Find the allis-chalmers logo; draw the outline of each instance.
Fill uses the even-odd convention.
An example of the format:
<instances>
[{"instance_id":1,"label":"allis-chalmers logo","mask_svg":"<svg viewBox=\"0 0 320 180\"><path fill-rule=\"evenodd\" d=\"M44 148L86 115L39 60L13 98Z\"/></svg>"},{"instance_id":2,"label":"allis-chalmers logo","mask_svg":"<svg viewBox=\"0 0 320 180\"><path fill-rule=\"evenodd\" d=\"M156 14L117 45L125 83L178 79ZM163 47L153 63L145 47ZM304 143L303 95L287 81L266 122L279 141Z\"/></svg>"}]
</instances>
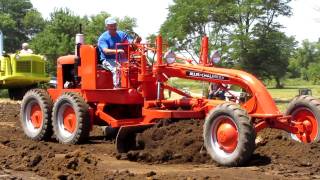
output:
<instances>
[{"instance_id":1,"label":"allis-chalmers logo","mask_svg":"<svg viewBox=\"0 0 320 180\"><path fill-rule=\"evenodd\" d=\"M210 79L226 80L228 80L228 77L225 77L220 75L214 74L204 73L192 71L186 71L186 74L187 76L196 77Z\"/></svg>"}]
</instances>

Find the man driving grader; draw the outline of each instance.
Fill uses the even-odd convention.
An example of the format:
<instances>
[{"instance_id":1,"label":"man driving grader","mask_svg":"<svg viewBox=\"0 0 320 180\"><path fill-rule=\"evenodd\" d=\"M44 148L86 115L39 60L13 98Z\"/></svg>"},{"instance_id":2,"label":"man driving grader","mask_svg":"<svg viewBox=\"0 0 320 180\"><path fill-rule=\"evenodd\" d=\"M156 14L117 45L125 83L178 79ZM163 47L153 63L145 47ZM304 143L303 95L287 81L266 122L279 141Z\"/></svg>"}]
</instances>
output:
<instances>
[{"instance_id":1,"label":"man driving grader","mask_svg":"<svg viewBox=\"0 0 320 180\"><path fill-rule=\"evenodd\" d=\"M121 45L118 50L117 48L116 50L116 44L119 43L129 43L127 42L134 43L138 43L142 40L139 36L134 40L126 33L122 31L118 31L117 28L117 22L115 18L113 17L109 17L105 19L105 21L106 31L100 35L99 39L98 40L98 46L100 53L100 60L102 63L102 67L107 70L111 71L113 75L113 80L114 88L118 88L119 86L120 77L117 73L116 69L119 64L117 64L116 59L116 55L117 53L122 54L124 53L123 47ZM122 59L123 62L126 59Z\"/></svg>"}]
</instances>

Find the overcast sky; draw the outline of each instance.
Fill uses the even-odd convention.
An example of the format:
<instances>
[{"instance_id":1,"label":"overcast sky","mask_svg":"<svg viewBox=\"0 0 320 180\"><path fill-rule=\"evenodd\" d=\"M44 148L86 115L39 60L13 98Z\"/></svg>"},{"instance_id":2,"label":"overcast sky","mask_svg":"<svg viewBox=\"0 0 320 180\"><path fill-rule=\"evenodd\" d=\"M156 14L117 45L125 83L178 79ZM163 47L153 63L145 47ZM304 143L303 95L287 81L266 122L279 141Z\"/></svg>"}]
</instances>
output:
<instances>
[{"instance_id":1,"label":"overcast sky","mask_svg":"<svg viewBox=\"0 0 320 180\"><path fill-rule=\"evenodd\" d=\"M161 25L166 19L168 12L168 6L172 4L172 0L30 0L35 8L42 13L44 17L48 18L50 13L54 11L55 8L66 7L72 10L75 14L83 16L84 15L92 15L97 14L102 11L105 11L109 13L113 16L122 17L127 16L136 18L138 27L134 30L144 38L153 33L157 33ZM284 30L287 34L295 36L298 41L302 41L304 39L308 39L311 41L317 41L320 36L320 0L293 0L290 5L293 9L293 15L289 18L280 18L279 21L286 27Z\"/></svg>"}]
</instances>

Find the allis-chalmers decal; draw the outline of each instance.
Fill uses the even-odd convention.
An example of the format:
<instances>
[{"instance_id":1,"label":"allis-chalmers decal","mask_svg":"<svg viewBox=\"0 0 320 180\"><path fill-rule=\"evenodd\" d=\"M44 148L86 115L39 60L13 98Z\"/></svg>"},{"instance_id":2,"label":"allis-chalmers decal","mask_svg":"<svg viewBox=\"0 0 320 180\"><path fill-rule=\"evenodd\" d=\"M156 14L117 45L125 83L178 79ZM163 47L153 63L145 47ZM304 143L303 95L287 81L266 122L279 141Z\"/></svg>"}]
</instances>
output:
<instances>
[{"instance_id":1,"label":"allis-chalmers decal","mask_svg":"<svg viewBox=\"0 0 320 180\"><path fill-rule=\"evenodd\" d=\"M226 80L230 79L228 77L220 76L222 75L212 74L199 72L193 71L186 71L186 74L187 76L196 77L210 79Z\"/></svg>"}]
</instances>

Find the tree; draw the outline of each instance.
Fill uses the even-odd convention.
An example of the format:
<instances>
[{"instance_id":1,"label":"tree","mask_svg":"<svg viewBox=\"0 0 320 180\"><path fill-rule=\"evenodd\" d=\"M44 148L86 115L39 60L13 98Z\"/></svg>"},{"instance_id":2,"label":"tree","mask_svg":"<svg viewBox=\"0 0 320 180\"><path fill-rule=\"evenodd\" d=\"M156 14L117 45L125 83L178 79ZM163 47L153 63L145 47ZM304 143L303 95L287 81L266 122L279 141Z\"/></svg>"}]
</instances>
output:
<instances>
[{"instance_id":1,"label":"tree","mask_svg":"<svg viewBox=\"0 0 320 180\"><path fill-rule=\"evenodd\" d=\"M246 69L254 74L259 77L266 79L270 79L274 78L276 82L276 88L282 88L281 80L286 74L288 68L289 60L294 50L296 43L293 37L287 37L283 32L275 31L271 31L264 34L262 30L257 30L255 35L256 39L250 40L249 46L247 46L247 52L243 62L243 66L247 68Z\"/></svg>"},{"instance_id":2,"label":"tree","mask_svg":"<svg viewBox=\"0 0 320 180\"><path fill-rule=\"evenodd\" d=\"M309 68L309 65L313 63L320 62L320 43L310 42L308 40L304 40L301 47L297 49L295 54L293 58L291 59L289 68L292 75L292 77L300 77L305 80L309 80L310 78L310 73L307 72Z\"/></svg>"},{"instance_id":3,"label":"tree","mask_svg":"<svg viewBox=\"0 0 320 180\"><path fill-rule=\"evenodd\" d=\"M169 13L168 18L161 27L161 32L165 37L169 39L170 45L174 46L178 50L185 50L192 55L196 55L199 50L199 44L201 36L206 35L210 37L210 50L220 48L225 59L231 59L235 62L237 67L251 71L255 69L248 66L264 63L263 62L253 61L255 45L260 45L259 49L264 48L268 51L268 46L263 46L255 40L265 41L262 35L268 37L268 41L279 42L284 42L275 39L271 40L269 34L280 31L281 25L274 20L278 16L291 16L291 9L287 4L292 0L278 0L276 1L270 0L197 0L174 0L174 4L169 7ZM264 66L260 66L262 72L274 73L271 77L280 77L275 71L270 71ZM286 63L281 58L273 62L275 67L281 66ZM266 53L264 58L268 59L272 58L272 54ZM265 78L271 76L260 73L257 75L263 75L259 78ZM286 41L285 38L277 33L282 40ZM280 51L284 52L293 47L291 47ZM285 48L282 43L278 48ZM291 41L287 41L291 45L295 45ZM255 33L258 29L262 34Z\"/></svg>"},{"instance_id":4,"label":"tree","mask_svg":"<svg viewBox=\"0 0 320 180\"><path fill-rule=\"evenodd\" d=\"M14 52L20 48L21 43L27 41L36 33L43 27L43 20L41 16L33 7L30 0L10 0L10 4L7 0L0 0L0 30L2 30L4 35L4 47L5 51L10 52Z\"/></svg>"},{"instance_id":5,"label":"tree","mask_svg":"<svg viewBox=\"0 0 320 180\"><path fill-rule=\"evenodd\" d=\"M175 0L173 5L169 7L169 14L167 19L161 27L160 31L164 38L164 39L168 39L169 45L173 46L175 50L187 52L191 56L196 60L199 56L198 51L199 53L201 38L205 35L209 35L217 38L210 38L211 43L213 48L219 47L223 46L222 40L224 37L225 24L228 24L225 20L225 16L222 16L220 11L217 7L225 5L225 1L209 0Z\"/></svg>"},{"instance_id":6,"label":"tree","mask_svg":"<svg viewBox=\"0 0 320 180\"><path fill-rule=\"evenodd\" d=\"M50 16L50 20L44 28L42 32L38 33L32 40L31 44L36 53L42 54L46 55L46 56L49 61L49 72L55 72L56 63L56 59L60 56L73 53L75 48L75 35L78 31L79 24L82 23L80 16L75 15L68 9L56 9Z\"/></svg>"},{"instance_id":7,"label":"tree","mask_svg":"<svg viewBox=\"0 0 320 180\"><path fill-rule=\"evenodd\" d=\"M37 10L33 9L29 11L28 11L24 17L22 22L25 28L26 28L26 32L29 37L30 38L34 37L37 33L41 32L45 26L46 22L45 21L42 17L41 15Z\"/></svg>"},{"instance_id":8,"label":"tree","mask_svg":"<svg viewBox=\"0 0 320 180\"><path fill-rule=\"evenodd\" d=\"M319 84L320 82L320 63L319 61L316 63L310 63L308 68L306 72L305 72L309 80L311 80L313 84Z\"/></svg>"}]
</instances>

